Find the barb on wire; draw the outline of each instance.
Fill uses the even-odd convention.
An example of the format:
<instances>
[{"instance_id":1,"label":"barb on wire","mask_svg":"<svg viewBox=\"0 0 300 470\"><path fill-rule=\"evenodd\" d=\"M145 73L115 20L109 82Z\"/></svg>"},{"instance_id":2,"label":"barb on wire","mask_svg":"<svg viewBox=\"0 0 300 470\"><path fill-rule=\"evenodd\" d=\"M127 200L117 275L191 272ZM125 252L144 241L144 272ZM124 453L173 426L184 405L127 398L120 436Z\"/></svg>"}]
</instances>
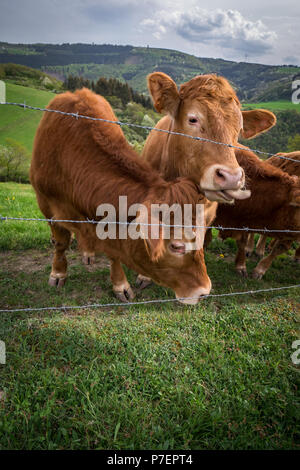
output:
<instances>
[{"instance_id":1,"label":"barb on wire","mask_svg":"<svg viewBox=\"0 0 300 470\"><path fill-rule=\"evenodd\" d=\"M7 309L1 309L0 313L27 312L36 311L49 311L66 310L85 309L96 308L119 307L136 306L141 305L159 303L164 303L181 301L188 300L195 300L195 297L184 297L180 298L158 299L133 302L119 303L95 304L90 304L78 306L79 305L67 306L34 307ZM201 300L204 300L208 298L217 298L233 296L240 295L253 295L258 293L276 291L291 289L300 288L300 284L296 284L298 285L285 286L274 288L262 289L245 291L228 293L218 294L209 294L202 297L201 296Z\"/></svg>"},{"instance_id":2,"label":"barb on wire","mask_svg":"<svg viewBox=\"0 0 300 470\"><path fill-rule=\"evenodd\" d=\"M63 115L74 117L77 119L79 118L109 123L116 124L120 126L126 126L139 128L151 131L153 130L159 132L180 136L183 136L192 139L200 141L208 142L223 146L240 150L244 150L253 152L271 157L275 157L295 162L300 163L298 160L283 156L274 154L267 152L255 149L251 149L246 147L242 147L212 140L207 138L195 136L178 132L161 129L154 127L137 124L115 120L115 121L83 115L76 113L71 113L65 112L58 110L53 109L36 107L28 105L24 102L25 103L4 102L0 104L1 105L7 105L16 106L33 110L36 110L44 112L51 112Z\"/></svg>"},{"instance_id":3,"label":"barb on wire","mask_svg":"<svg viewBox=\"0 0 300 470\"><path fill-rule=\"evenodd\" d=\"M216 226L186 225L176 224L154 223L133 222L117 221L97 221L93 219L81 220L57 219L32 218L14 217L2 216L0 213L0 221L34 221L52 223L76 223L105 224L127 225L136 226L159 226L167 228L183 228L206 229L214 229L228 231L243 231L259 233L300 233L300 230L278 229L258 228L240 227L224 227L220 225Z\"/></svg>"}]
</instances>

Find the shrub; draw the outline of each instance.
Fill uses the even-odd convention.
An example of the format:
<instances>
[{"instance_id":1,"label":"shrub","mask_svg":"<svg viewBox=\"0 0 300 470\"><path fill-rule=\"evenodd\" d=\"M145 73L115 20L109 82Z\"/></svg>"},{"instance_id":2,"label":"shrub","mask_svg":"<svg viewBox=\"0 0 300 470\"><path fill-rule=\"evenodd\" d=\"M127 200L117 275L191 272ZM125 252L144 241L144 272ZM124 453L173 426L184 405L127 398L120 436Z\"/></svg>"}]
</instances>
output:
<instances>
[{"instance_id":1,"label":"shrub","mask_svg":"<svg viewBox=\"0 0 300 470\"><path fill-rule=\"evenodd\" d=\"M0 145L0 181L13 181L21 183L29 182L29 176L30 156L25 148L19 143L11 139L6 139L6 145Z\"/></svg>"},{"instance_id":2,"label":"shrub","mask_svg":"<svg viewBox=\"0 0 300 470\"><path fill-rule=\"evenodd\" d=\"M288 141L288 145L287 150L290 152L296 151L300 151L300 134L296 134L294 137L290 137Z\"/></svg>"}]
</instances>

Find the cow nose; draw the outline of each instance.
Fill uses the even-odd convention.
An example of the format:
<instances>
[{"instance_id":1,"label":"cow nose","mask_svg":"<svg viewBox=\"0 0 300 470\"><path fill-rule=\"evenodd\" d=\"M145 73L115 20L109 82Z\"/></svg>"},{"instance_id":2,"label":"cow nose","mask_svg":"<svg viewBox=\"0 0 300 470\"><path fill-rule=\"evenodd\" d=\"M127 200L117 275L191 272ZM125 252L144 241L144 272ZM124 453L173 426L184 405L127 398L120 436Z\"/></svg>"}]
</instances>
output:
<instances>
[{"instance_id":1,"label":"cow nose","mask_svg":"<svg viewBox=\"0 0 300 470\"><path fill-rule=\"evenodd\" d=\"M202 286L191 292L185 293L185 295L179 294L180 293L175 291L175 292L177 300L181 303L186 304L194 305L195 304L210 293L212 285L211 281L208 277L207 284Z\"/></svg>"},{"instance_id":2,"label":"cow nose","mask_svg":"<svg viewBox=\"0 0 300 470\"><path fill-rule=\"evenodd\" d=\"M233 189L238 189L244 186L245 177L244 176L244 171L240 166L237 170L232 170L225 168L220 168L216 169L214 176L214 182L218 185L220 189L224 190Z\"/></svg>"}]
</instances>

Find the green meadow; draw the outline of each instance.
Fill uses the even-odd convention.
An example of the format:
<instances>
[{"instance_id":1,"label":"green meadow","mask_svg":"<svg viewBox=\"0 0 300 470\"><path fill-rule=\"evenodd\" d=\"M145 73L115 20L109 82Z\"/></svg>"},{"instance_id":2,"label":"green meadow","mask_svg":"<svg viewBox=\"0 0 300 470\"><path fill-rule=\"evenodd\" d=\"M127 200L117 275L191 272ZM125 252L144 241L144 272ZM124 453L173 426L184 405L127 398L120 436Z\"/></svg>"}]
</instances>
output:
<instances>
[{"instance_id":1,"label":"green meadow","mask_svg":"<svg viewBox=\"0 0 300 470\"><path fill-rule=\"evenodd\" d=\"M263 109L267 109L274 112L278 111L293 110L300 112L300 104L295 104L291 101L287 100L283 100L281 101L271 101L267 102L249 103L243 103L243 108L246 109L254 109L258 108Z\"/></svg>"},{"instance_id":2,"label":"green meadow","mask_svg":"<svg viewBox=\"0 0 300 470\"><path fill-rule=\"evenodd\" d=\"M15 106L3 105L0 104L0 144L5 144L6 139L9 138L20 143L31 153L32 151L34 136L38 125L42 116L42 112L20 108ZM24 103L31 106L40 107L45 107L54 96L53 93L45 91L13 84L11 83L6 83L6 101L9 102Z\"/></svg>"}]
</instances>

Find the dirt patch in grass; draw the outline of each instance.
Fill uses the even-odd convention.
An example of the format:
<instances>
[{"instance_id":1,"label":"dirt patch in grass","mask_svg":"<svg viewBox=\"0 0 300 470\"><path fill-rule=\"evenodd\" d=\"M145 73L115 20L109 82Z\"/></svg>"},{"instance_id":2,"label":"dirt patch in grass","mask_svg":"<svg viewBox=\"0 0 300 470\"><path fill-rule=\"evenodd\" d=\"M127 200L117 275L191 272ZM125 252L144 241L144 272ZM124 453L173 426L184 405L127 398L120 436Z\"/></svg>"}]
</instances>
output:
<instances>
[{"instance_id":1,"label":"dirt patch in grass","mask_svg":"<svg viewBox=\"0 0 300 470\"><path fill-rule=\"evenodd\" d=\"M3 270L14 273L21 272L26 272L27 274L45 270L45 267L52 264L52 262L54 251L50 246L49 249L41 250L34 249L21 251L14 251L12 250L0 252L0 264ZM87 271L93 271L104 268L109 268L110 264L108 259L103 255L97 255L95 262L92 266L86 266ZM68 265L70 268L75 265L82 264L81 255L78 251L70 250L65 254L67 255Z\"/></svg>"}]
</instances>

